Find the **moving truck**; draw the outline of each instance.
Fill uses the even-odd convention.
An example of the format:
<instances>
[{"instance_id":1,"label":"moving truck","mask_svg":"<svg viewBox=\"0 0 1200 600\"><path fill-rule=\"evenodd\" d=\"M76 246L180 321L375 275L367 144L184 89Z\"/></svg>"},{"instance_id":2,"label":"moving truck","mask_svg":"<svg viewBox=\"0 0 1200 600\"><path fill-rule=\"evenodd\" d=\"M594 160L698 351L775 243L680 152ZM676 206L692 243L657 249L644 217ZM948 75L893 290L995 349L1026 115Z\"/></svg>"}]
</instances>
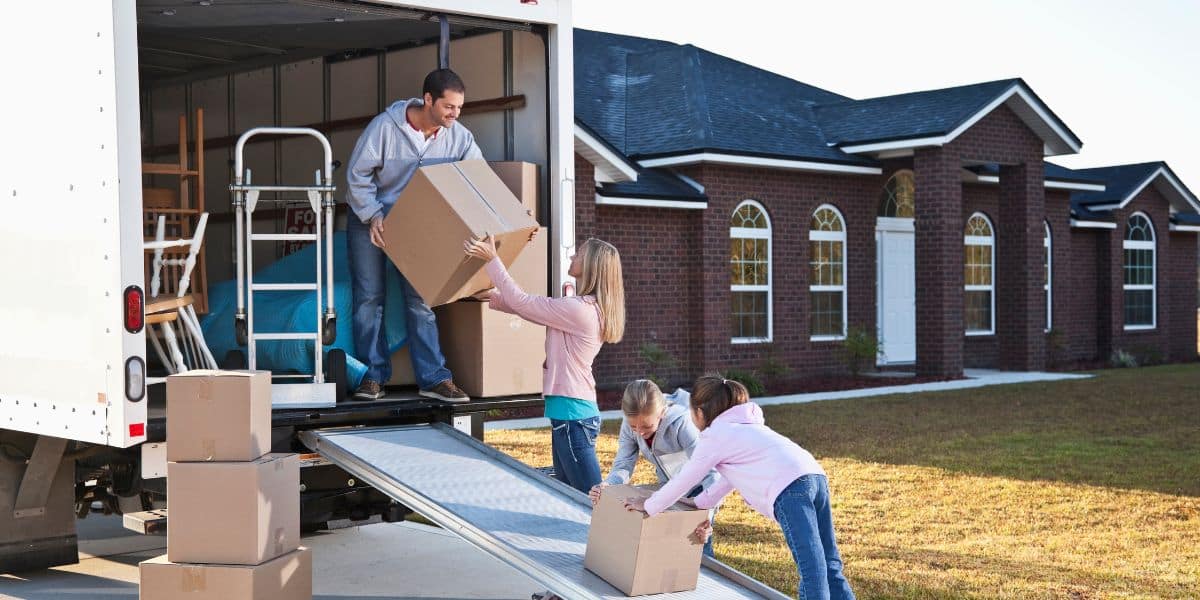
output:
<instances>
[{"instance_id":1,"label":"moving truck","mask_svg":"<svg viewBox=\"0 0 1200 600\"><path fill-rule=\"evenodd\" d=\"M163 384L150 384L143 306L146 295L144 189L176 186L178 175L144 167L181 162L179 137L192 135L183 153L195 147L198 112L203 113L203 153L182 160L186 166L203 158L208 220L204 269L210 283L234 277L233 220L228 194L234 145L239 134L258 126L314 127L330 138L335 158L345 163L365 123L395 100L419 96L424 73L446 63L466 80L468 104L460 121L473 131L487 159L530 162L538 166L538 219L548 229L547 294L560 294L571 285L565 272L574 244L574 140L570 0L97 0L53 4L17 2L6 5L0 32L6 87L0 118L0 261L0 354L0 573L76 562L75 519L96 510L142 516L162 506L165 497ZM299 451L298 434L317 427L443 422L480 435L483 411L537 404L537 397L486 399L455 407L414 397L309 410L274 411L273 449ZM407 508L314 455L302 471L302 522L308 527L325 527L330 521L401 518ZM267 139L245 149L256 183L310 182L322 149L298 139ZM345 174L337 172L338 230L345 227ZM274 251L255 251L256 269L291 251L281 243ZM262 215L283 233L295 215Z\"/></svg>"}]
</instances>

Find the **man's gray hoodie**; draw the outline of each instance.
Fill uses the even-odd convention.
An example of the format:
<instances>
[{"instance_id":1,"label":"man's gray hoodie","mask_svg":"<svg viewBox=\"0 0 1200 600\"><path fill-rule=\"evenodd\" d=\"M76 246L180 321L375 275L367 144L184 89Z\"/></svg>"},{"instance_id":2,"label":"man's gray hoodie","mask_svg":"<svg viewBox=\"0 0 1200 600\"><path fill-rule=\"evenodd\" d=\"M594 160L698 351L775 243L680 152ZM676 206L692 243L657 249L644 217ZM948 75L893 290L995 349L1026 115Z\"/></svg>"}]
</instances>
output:
<instances>
[{"instance_id":1,"label":"man's gray hoodie","mask_svg":"<svg viewBox=\"0 0 1200 600\"><path fill-rule=\"evenodd\" d=\"M359 138L350 156L347 175L348 187L346 201L361 222L368 223L377 215L385 216L419 167L423 166L483 157L470 131L456 121L449 127L442 128L422 153L401 128L410 127L405 116L408 106L423 106L423 100L419 98L395 102L371 121Z\"/></svg>"}]
</instances>

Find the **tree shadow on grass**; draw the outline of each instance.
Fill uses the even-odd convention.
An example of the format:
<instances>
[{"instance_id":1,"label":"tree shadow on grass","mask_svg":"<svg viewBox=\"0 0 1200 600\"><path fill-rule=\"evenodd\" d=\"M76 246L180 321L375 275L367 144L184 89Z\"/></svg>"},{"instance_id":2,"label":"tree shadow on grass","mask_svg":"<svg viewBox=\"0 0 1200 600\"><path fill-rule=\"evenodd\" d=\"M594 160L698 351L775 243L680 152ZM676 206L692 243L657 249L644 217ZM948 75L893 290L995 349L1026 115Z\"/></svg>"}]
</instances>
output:
<instances>
[{"instance_id":1,"label":"tree shadow on grass","mask_svg":"<svg viewBox=\"0 0 1200 600\"><path fill-rule=\"evenodd\" d=\"M1200 497L1200 386L1200 365L1191 364L1141 369L1102 371L1093 379L995 386L973 389L764 408L769 425L821 457L847 457L869 462L929 466L967 474L1083 484Z\"/></svg>"}]
</instances>

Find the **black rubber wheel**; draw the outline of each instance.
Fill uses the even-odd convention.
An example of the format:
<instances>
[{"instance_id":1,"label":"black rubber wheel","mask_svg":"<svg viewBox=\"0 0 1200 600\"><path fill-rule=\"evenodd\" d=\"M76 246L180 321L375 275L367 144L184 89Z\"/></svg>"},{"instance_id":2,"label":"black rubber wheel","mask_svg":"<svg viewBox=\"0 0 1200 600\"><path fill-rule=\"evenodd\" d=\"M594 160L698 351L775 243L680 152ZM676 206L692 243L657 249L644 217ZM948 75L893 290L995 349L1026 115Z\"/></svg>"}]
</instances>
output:
<instances>
[{"instance_id":1,"label":"black rubber wheel","mask_svg":"<svg viewBox=\"0 0 1200 600\"><path fill-rule=\"evenodd\" d=\"M323 321L322 344L326 346L331 345L336 341L336 317L328 317Z\"/></svg>"},{"instance_id":2,"label":"black rubber wheel","mask_svg":"<svg viewBox=\"0 0 1200 600\"><path fill-rule=\"evenodd\" d=\"M348 379L346 365L346 355L344 351L340 349L332 349L327 353L324 365L324 373L326 383L333 383L335 387L335 401L339 403L346 401L348 398Z\"/></svg>"},{"instance_id":3,"label":"black rubber wheel","mask_svg":"<svg viewBox=\"0 0 1200 600\"><path fill-rule=\"evenodd\" d=\"M235 349L227 352L220 364L220 367L225 370L238 370L247 368L248 362L244 353L241 350Z\"/></svg>"},{"instance_id":4,"label":"black rubber wheel","mask_svg":"<svg viewBox=\"0 0 1200 600\"><path fill-rule=\"evenodd\" d=\"M245 319L235 317L235 340L238 345L243 346L247 345L248 339L248 326Z\"/></svg>"}]
</instances>

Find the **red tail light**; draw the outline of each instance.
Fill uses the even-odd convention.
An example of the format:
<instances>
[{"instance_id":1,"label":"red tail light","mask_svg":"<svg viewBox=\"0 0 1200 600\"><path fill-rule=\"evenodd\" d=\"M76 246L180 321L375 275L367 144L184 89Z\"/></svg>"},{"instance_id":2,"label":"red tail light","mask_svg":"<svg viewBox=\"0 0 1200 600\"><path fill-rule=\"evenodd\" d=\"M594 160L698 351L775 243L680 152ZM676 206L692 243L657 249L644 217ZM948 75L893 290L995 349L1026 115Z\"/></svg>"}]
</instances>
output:
<instances>
[{"instance_id":1,"label":"red tail light","mask_svg":"<svg viewBox=\"0 0 1200 600\"><path fill-rule=\"evenodd\" d=\"M131 333L138 333L144 328L144 292L139 286L128 286L124 292L124 326L127 331Z\"/></svg>"}]
</instances>

